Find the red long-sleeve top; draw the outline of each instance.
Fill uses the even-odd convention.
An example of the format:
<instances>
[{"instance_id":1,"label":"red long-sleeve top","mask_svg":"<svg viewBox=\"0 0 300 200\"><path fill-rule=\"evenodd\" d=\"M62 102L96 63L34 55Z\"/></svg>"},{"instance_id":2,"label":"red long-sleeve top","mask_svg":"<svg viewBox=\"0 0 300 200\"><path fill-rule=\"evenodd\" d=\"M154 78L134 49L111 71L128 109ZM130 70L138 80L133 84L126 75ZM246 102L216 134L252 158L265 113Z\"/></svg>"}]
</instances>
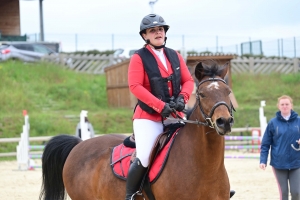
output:
<instances>
[{"instance_id":1,"label":"red long-sleeve top","mask_svg":"<svg viewBox=\"0 0 300 200\"><path fill-rule=\"evenodd\" d=\"M164 108L165 102L164 102L156 97L151 93L150 83L146 72L144 69L141 57L138 54L134 54L130 61L128 73L128 80L129 88L132 93L135 97L154 109L158 113L150 114L145 111L141 109L139 105L137 106L132 119L147 119L155 121L161 121L161 115L159 114L162 110ZM180 63L181 77L181 91L179 94L183 95L186 104L194 87L194 81L186 65L184 60L181 55L177 52L179 59ZM146 48L152 53L156 60L161 74L163 78L170 76L173 72L171 65L167 57L165 55L168 71L163 64L148 44ZM172 84L169 80L168 84L170 95L172 97Z\"/></svg>"}]
</instances>

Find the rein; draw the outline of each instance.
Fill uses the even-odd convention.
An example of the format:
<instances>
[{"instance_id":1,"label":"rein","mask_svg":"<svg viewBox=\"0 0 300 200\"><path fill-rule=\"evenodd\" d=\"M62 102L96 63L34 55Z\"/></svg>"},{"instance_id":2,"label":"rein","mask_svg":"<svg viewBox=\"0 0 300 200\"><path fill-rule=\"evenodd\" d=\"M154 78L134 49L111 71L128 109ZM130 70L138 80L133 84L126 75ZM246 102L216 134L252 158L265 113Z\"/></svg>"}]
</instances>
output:
<instances>
[{"instance_id":1,"label":"rein","mask_svg":"<svg viewBox=\"0 0 300 200\"><path fill-rule=\"evenodd\" d=\"M230 102L230 107L228 106L226 102L222 101L218 102L214 105L209 113L209 115L206 114L203 109L202 104L201 104L199 95L198 90L201 84L205 83L203 82L214 81L220 81L226 84L227 86L227 84L223 79L219 78L208 78L208 79L201 81L198 86L196 93L196 99L198 102L197 106L195 106L193 110L193 111L197 108L195 107L199 106L201 113L202 116L205 120L205 122L202 122L198 120L188 120L184 119L178 115L175 109L173 109L174 114L176 115L177 119L173 118L168 118L166 119L175 120L182 123L182 122L187 123L195 124L200 125L207 126L215 129L215 123L212 122L211 118L214 113L215 109L219 106L222 105L226 106L232 117L233 117L233 112L231 111L235 111L235 110L231 101Z\"/></svg>"}]
</instances>

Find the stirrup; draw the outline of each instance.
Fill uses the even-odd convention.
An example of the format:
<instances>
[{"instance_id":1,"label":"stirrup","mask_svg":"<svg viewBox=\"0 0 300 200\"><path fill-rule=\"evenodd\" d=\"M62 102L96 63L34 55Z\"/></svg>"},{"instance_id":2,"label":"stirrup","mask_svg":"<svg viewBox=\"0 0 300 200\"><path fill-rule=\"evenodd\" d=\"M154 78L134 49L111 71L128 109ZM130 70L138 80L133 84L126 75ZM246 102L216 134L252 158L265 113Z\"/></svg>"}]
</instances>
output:
<instances>
[{"instance_id":1,"label":"stirrup","mask_svg":"<svg viewBox=\"0 0 300 200\"><path fill-rule=\"evenodd\" d=\"M134 197L137 196L142 196L143 200L145 200L145 198L142 192L138 191L136 192L132 195L130 200L135 200Z\"/></svg>"}]
</instances>

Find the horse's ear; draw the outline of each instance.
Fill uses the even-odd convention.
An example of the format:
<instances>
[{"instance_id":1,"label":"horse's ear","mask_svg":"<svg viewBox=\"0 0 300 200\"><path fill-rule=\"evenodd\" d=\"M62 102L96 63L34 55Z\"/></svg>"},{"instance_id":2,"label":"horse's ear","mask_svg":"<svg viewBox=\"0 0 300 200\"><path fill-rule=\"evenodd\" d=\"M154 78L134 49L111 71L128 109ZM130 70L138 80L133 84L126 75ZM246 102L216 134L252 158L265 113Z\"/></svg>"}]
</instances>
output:
<instances>
[{"instance_id":1,"label":"horse's ear","mask_svg":"<svg viewBox=\"0 0 300 200\"><path fill-rule=\"evenodd\" d=\"M223 69L220 75L222 79L224 79L229 69L229 62L226 62L222 67Z\"/></svg>"},{"instance_id":2,"label":"horse's ear","mask_svg":"<svg viewBox=\"0 0 300 200\"><path fill-rule=\"evenodd\" d=\"M203 62L200 62L196 65L195 70L195 76L198 80L199 82L203 77L203 73L204 69L202 63Z\"/></svg>"}]
</instances>

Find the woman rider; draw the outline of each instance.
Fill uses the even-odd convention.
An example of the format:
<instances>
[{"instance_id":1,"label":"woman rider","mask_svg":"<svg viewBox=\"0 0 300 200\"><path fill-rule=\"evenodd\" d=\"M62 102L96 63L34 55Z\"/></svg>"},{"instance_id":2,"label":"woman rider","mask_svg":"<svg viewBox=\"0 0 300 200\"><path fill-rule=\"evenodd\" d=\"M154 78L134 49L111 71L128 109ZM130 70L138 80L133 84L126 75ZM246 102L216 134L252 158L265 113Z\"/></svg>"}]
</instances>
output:
<instances>
[{"instance_id":1,"label":"woman rider","mask_svg":"<svg viewBox=\"0 0 300 200\"><path fill-rule=\"evenodd\" d=\"M149 14L143 18L140 27L140 35L146 43L143 48L139 49L132 57L130 61L128 73L128 82L131 93L139 100L133 115L133 130L135 135L136 147L136 158L130 166L126 186L126 200L133 199L147 170L149 163L149 157L153 146L159 134L163 132L164 125L172 123L167 118L173 112L172 108L176 109L179 115L183 117L183 111L193 89L194 85L193 79L187 67L183 58L179 53L172 49L165 47L167 37L166 36L169 27L161 16L156 14ZM174 102L173 105L170 101Z\"/></svg>"}]
</instances>

